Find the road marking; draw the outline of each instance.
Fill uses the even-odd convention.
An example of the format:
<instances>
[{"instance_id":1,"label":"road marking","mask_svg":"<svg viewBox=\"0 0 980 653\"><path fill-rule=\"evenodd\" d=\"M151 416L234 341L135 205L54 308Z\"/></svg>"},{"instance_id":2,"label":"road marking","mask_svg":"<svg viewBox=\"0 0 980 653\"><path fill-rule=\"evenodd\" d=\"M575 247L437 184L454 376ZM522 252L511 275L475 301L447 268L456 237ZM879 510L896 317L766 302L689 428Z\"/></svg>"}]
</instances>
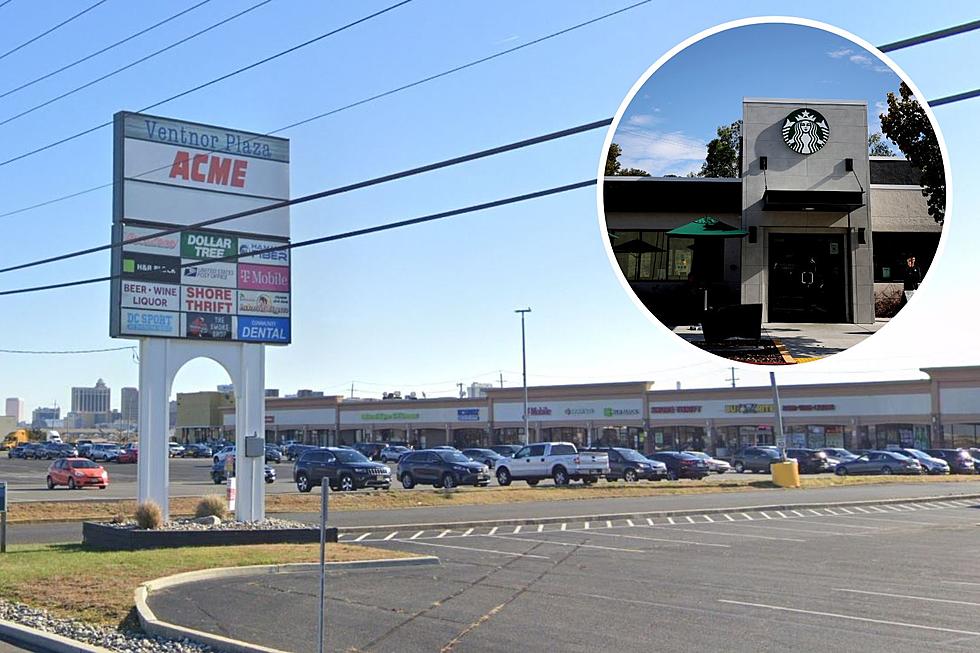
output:
<instances>
[{"instance_id":1,"label":"road marking","mask_svg":"<svg viewBox=\"0 0 980 653\"><path fill-rule=\"evenodd\" d=\"M542 532L544 528L544 524L539 524L537 530L538 534Z\"/></svg>"},{"instance_id":2,"label":"road marking","mask_svg":"<svg viewBox=\"0 0 980 653\"><path fill-rule=\"evenodd\" d=\"M837 516L837 513L832 510L833 509L827 508L824 510L831 515L836 516Z\"/></svg>"},{"instance_id":3,"label":"road marking","mask_svg":"<svg viewBox=\"0 0 980 653\"><path fill-rule=\"evenodd\" d=\"M563 523L565 522L561 523L560 528L561 531L565 531L567 527L567 523Z\"/></svg>"},{"instance_id":4,"label":"road marking","mask_svg":"<svg viewBox=\"0 0 980 653\"><path fill-rule=\"evenodd\" d=\"M854 506L854 509L862 513L869 513L867 512L869 511L864 508L859 506Z\"/></svg>"},{"instance_id":5,"label":"road marking","mask_svg":"<svg viewBox=\"0 0 980 653\"><path fill-rule=\"evenodd\" d=\"M675 522L673 518L674 517L667 517L669 524L673 525Z\"/></svg>"},{"instance_id":6,"label":"road marking","mask_svg":"<svg viewBox=\"0 0 980 653\"><path fill-rule=\"evenodd\" d=\"M899 507L904 508L913 511L917 510L918 508L914 506L907 504L903 504Z\"/></svg>"},{"instance_id":7,"label":"road marking","mask_svg":"<svg viewBox=\"0 0 980 653\"><path fill-rule=\"evenodd\" d=\"M653 526L654 524L654 520L651 518L646 518L648 525Z\"/></svg>"},{"instance_id":8,"label":"road marking","mask_svg":"<svg viewBox=\"0 0 980 653\"><path fill-rule=\"evenodd\" d=\"M897 507L893 505L889 504L885 506L890 510L900 512L902 511Z\"/></svg>"},{"instance_id":9,"label":"road marking","mask_svg":"<svg viewBox=\"0 0 980 653\"><path fill-rule=\"evenodd\" d=\"M728 520L729 521L735 521L731 516L730 514L725 513L724 515Z\"/></svg>"},{"instance_id":10,"label":"road marking","mask_svg":"<svg viewBox=\"0 0 980 653\"><path fill-rule=\"evenodd\" d=\"M476 529L472 528L469 528L461 535L464 537L468 536Z\"/></svg>"},{"instance_id":11,"label":"road marking","mask_svg":"<svg viewBox=\"0 0 980 653\"><path fill-rule=\"evenodd\" d=\"M714 519L709 515L705 514L707 515L703 515L705 519L708 523L714 523Z\"/></svg>"},{"instance_id":12,"label":"road marking","mask_svg":"<svg viewBox=\"0 0 980 653\"><path fill-rule=\"evenodd\" d=\"M422 530L417 532L408 539L414 540L418 538L420 536L426 531Z\"/></svg>"},{"instance_id":13,"label":"road marking","mask_svg":"<svg viewBox=\"0 0 980 653\"><path fill-rule=\"evenodd\" d=\"M745 519L750 521L754 519L748 513L742 512L744 513L740 513Z\"/></svg>"},{"instance_id":14,"label":"road marking","mask_svg":"<svg viewBox=\"0 0 980 653\"><path fill-rule=\"evenodd\" d=\"M786 514L781 511L776 511L779 516L784 519L787 519L788 517Z\"/></svg>"},{"instance_id":15,"label":"road marking","mask_svg":"<svg viewBox=\"0 0 980 653\"><path fill-rule=\"evenodd\" d=\"M962 585L972 586L976 586L980 587L980 582L976 582L956 581L941 580L940 582L951 584Z\"/></svg>"},{"instance_id":16,"label":"road marking","mask_svg":"<svg viewBox=\"0 0 980 653\"><path fill-rule=\"evenodd\" d=\"M763 511L760 511L760 513L764 518L768 520L773 518L770 515Z\"/></svg>"},{"instance_id":17,"label":"road marking","mask_svg":"<svg viewBox=\"0 0 980 653\"><path fill-rule=\"evenodd\" d=\"M349 535L348 533L342 533L338 534L338 540L339 540Z\"/></svg>"},{"instance_id":18,"label":"road marking","mask_svg":"<svg viewBox=\"0 0 980 653\"><path fill-rule=\"evenodd\" d=\"M570 546L605 550L636 553L644 553L645 551L638 549L632 549L609 547L598 545L571 543L542 539L536 539L521 537L504 536L500 535L489 536L490 537L525 542L533 542L563 546ZM589 534L598 534L593 531Z\"/></svg>"},{"instance_id":19,"label":"road marking","mask_svg":"<svg viewBox=\"0 0 980 653\"><path fill-rule=\"evenodd\" d=\"M975 505L975 504L969 501L965 500L958 500L952 502L953 504L958 506L961 507L971 507Z\"/></svg>"},{"instance_id":20,"label":"road marking","mask_svg":"<svg viewBox=\"0 0 980 653\"><path fill-rule=\"evenodd\" d=\"M825 515L816 510L812 509L808 509L810 513L811 513L818 516L825 516Z\"/></svg>"},{"instance_id":21,"label":"road marking","mask_svg":"<svg viewBox=\"0 0 980 653\"><path fill-rule=\"evenodd\" d=\"M626 519L627 525L630 527L635 527L635 526L634 522L630 519Z\"/></svg>"},{"instance_id":22,"label":"road marking","mask_svg":"<svg viewBox=\"0 0 980 653\"><path fill-rule=\"evenodd\" d=\"M800 511L796 510L790 510L798 517L802 517L804 516Z\"/></svg>"},{"instance_id":23,"label":"road marking","mask_svg":"<svg viewBox=\"0 0 980 653\"><path fill-rule=\"evenodd\" d=\"M881 527L874 527L865 525L849 524L838 522L830 522L819 520L800 519L796 521L799 523L825 525L831 525L835 527L841 527L872 530L877 532L884 529Z\"/></svg>"},{"instance_id":24,"label":"road marking","mask_svg":"<svg viewBox=\"0 0 980 653\"><path fill-rule=\"evenodd\" d=\"M680 544L725 548L731 548L731 546L722 544L697 542L695 541L680 540L665 538L661 538L633 535L590 532L590 535L627 538ZM674 530L683 530L681 529L671 529Z\"/></svg>"},{"instance_id":25,"label":"road marking","mask_svg":"<svg viewBox=\"0 0 980 653\"><path fill-rule=\"evenodd\" d=\"M980 636L980 632L968 631L901 622L875 619L842 614L822 612L818 611L797 609L785 607L730 600L718 599L722 603L769 609L773 610L830 617L870 623L875 623L896 626L974 636Z\"/></svg>"},{"instance_id":26,"label":"road marking","mask_svg":"<svg viewBox=\"0 0 980 653\"><path fill-rule=\"evenodd\" d=\"M393 531L384 538L383 537L383 541L387 541L393 539L398 532L399 531Z\"/></svg>"},{"instance_id":27,"label":"road marking","mask_svg":"<svg viewBox=\"0 0 980 653\"><path fill-rule=\"evenodd\" d=\"M584 528L585 530L589 530L590 526L590 522L586 521L584 523Z\"/></svg>"},{"instance_id":28,"label":"road marking","mask_svg":"<svg viewBox=\"0 0 980 653\"><path fill-rule=\"evenodd\" d=\"M693 524L695 523L693 518L690 516L685 516L687 520L688 523Z\"/></svg>"},{"instance_id":29,"label":"road marking","mask_svg":"<svg viewBox=\"0 0 980 653\"><path fill-rule=\"evenodd\" d=\"M477 548L467 546L447 545L449 544L427 542L399 539L395 542L400 542L418 545L462 550L516 557L525 557L548 560L550 557L524 553L517 553L497 550Z\"/></svg>"},{"instance_id":30,"label":"road marking","mask_svg":"<svg viewBox=\"0 0 980 653\"><path fill-rule=\"evenodd\" d=\"M835 591L845 592L859 594L888 597L915 600L963 605L980 607L980 603L947 599L943 599L897 594L878 592L857 590L841 588L834 588Z\"/></svg>"},{"instance_id":31,"label":"road marking","mask_svg":"<svg viewBox=\"0 0 980 653\"><path fill-rule=\"evenodd\" d=\"M447 534L451 532L452 531L448 529L443 531L438 535L437 534L436 538L442 538L446 536Z\"/></svg>"},{"instance_id":32,"label":"road marking","mask_svg":"<svg viewBox=\"0 0 980 653\"><path fill-rule=\"evenodd\" d=\"M610 520L606 520L606 527L608 528L612 528L612 521Z\"/></svg>"},{"instance_id":33,"label":"road marking","mask_svg":"<svg viewBox=\"0 0 980 653\"><path fill-rule=\"evenodd\" d=\"M689 532L693 533L731 537L743 537L755 539L761 539L778 541L797 542L806 542L806 540L800 539L788 538L769 536L729 532L723 531L711 531L683 528L670 528L671 531Z\"/></svg>"},{"instance_id":34,"label":"road marking","mask_svg":"<svg viewBox=\"0 0 980 653\"><path fill-rule=\"evenodd\" d=\"M514 528L513 533L513 534L517 534L521 532L522 528L522 526L520 525L518 525Z\"/></svg>"},{"instance_id":35,"label":"road marking","mask_svg":"<svg viewBox=\"0 0 980 653\"><path fill-rule=\"evenodd\" d=\"M882 517L875 515L873 516L854 516L850 519L856 519L869 520L877 522L892 522L905 525L938 526L943 525L935 522L927 522L915 520L901 519L896 519L888 517Z\"/></svg>"},{"instance_id":36,"label":"road marking","mask_svg":"<svg viewBox=\"0 0 980 653\"><path fill-rule=\"evenodd\" d=\"M841 507L838 509L844 512L844 513L849 515L852 514L853 514L852 511L845 507Z\"/></svg>"},{"instance_id":37,"label":"road marking","mask_svg":"<svg viewBox=\"0 0 980 653\"><path fill-rule=\"evenodd\" d=\"M809 533L823 535L841 535L839 536L854 535L851 533L846 533L831 531L825 531L809 529L803 529L796 527L786 527L762 525L756 525L755 528L771 530L790 531L800 533ZM860 533L860 535L865 535L865 533ZM815 522L807 522L810 523L817 523Z\"/></svg>"},{"instance_id":38,"label":"road marking","mask_svg":"<svg viewBox=\"0 0 980 653\"><path fill-rule=\"evenodd\" d=\"M358 542L359 542L363 540L368 537L371 533L367 532L362 534L353 541Z\"/></svg>"},{"instance_id":39,"label":"road marking","mask_svg":"<svg viewBox=\"0 0 980 653\"><path fill-rule=\"evenodd\" d=\"M496 527L492 527L488 534L488 535L492 535L491 536L495 534L499 527L494 526Z\"/></svg>"},{"instance_id":40,"label":"road marking","mask_svg":"<svg viewBox=\"0 0 980 653\"><path fill-rule=\"evenodd\" d=\"M886 513L889 511L887 511L882 508L878 506L869 506L870 509L876 512L881 513Z\"/></svg>"}]
</instances>

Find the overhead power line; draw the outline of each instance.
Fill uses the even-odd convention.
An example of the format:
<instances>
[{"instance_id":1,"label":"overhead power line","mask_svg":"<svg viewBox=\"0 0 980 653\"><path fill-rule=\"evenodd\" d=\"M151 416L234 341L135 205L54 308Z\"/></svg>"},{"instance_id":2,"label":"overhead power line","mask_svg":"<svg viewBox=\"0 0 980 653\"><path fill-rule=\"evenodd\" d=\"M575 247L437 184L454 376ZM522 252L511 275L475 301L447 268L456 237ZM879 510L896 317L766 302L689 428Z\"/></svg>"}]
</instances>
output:
<instances>
[{"instance_id":1,"label":"overhead power line","mask_svg":"<svg viewBox=\"0 0 980 653\"><path fill-rule=\"evenodd\" d=\"M11 2L13 1L11 0L3 0L3 2L0 2L0 8L2 8Z\"/></svg>"},{"instance_id":2,"label":"overhead power line","mask_svg":"<svg viewBox=\"0 0 980 653\"><path fill-rule=\"evenodd\" d=\"M135 346L125 346L112 348L92 349L70 350L26 350L0 349L0 354L46 355L67 355L84 354L99 353L121 351L134 351L138 348Z\"/></svg>"},{"instance_id":3,"label":"overhead power line","mask_svg":"<svg viewBox=\"0 0 980 653\"><path fill-rule=\"evenodd\" d=\"M147 111L205 88L272 61L379 16L409 3L414 0L401 0L401 1L334 29L294 46L196 86L141 108L138 112ZM111 125L112 121L110 120L35 149L0 162L1 167L76 139L80 137ZM272 0L264 0L263 4ZM12 118L1 123L9 122Z\"/></svg>"},{"instance_id":4,"label":"overhead power line","mask_svg":"<svg viewBox=\"0 0 980 653\"><path fill-rule=\"evenodd\" d=\"M61 67L0 94L1 99L31 86L80 64L166 24L210 2L212 0L202 0L202 1L167 18L111 44Z\"/></svg>"},{"instance_id":5,"label":"overhead power line","mask_svg":"<svg viewBox=\"0 0 980 653\"><path fill-rule=\"evenodd\" d=\"M968 91L939 98L935 100L929 101L929 106L934 107L941 106L957 102L974 98L980 96L980 89L973 89L975 90Z\"/></svg>"},{"instance_id":6,"label":"overhead power line","mask_svg":"<svg viewBox=\"0 0 980 653\"><path fill-rule=\"evenodd\" d=\"M472 213L567 192L596 185L597 180L591 179L533 192L456 209L389 223L339 233L321 237L220 257L208 258L180 264L179 269L220 262L235 261L240 258L246 258L267 253L291 250L400 228ZM118 275L104 276L46 285L0 291L0 296L22 294L62 288L75 287L110 281L116 278L123 278Z\"/></svg>"},{"instance_id":7,"label":"overhead power line","mask_svg":"<svg viewBox=\"0 0 980 653\"><path fill-rule=\"evenodd\" d=\"M0 55L1 60L46 36L50 34L92 10L105 3L108 0L98 0L98 1L72 16L59 23L38 35L5 52Z\"/></svg>"},{"instance_id":8,"label":"overhead power line","mask_svg":"<svg viewBox=\"0 0 980 653\"><path fill-rule=\"evenodd\" d=\"M881 52L890 52L906 48L964 33L978 29L980 29L980 20L973 21L935 31L886 44L878 47Z\"/></svg>"},{"instance_id":9,"label":"overhead power line","mask_svg":"<svg viewBox=\"0 0 980 653\"><path fill-rule=\"evenodd\" d=\"M201 221L188 225L164 229L130 240L128 245L184 231L202 228L225 222L317 200L449 167L563 138L608 126L612 122L611 118L593 122L452 158L359 182L337 187L252 209ZM1 273L29 268L121 247L120 243L98 246L12 266L0 269Z\"/></svg>"}]
</instances>

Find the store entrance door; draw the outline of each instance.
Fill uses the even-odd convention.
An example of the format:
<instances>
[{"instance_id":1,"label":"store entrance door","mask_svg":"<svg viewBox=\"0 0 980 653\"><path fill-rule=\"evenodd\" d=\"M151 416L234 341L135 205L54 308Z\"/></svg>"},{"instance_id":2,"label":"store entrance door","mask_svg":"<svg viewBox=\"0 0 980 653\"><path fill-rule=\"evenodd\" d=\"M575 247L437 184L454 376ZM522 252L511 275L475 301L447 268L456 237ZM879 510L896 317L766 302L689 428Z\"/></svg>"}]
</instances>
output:
<instances>
[{"instance_id":1,"label":"store entrance door","mask_svg":"<svg viewBox=\"0 0 980 653\"><path fill-rule=\"evenodd\" d=\"M768 321L773 322L813 322L834 323L847 321L847 308L845 239L843 235L831 234L776 234L769 235Z\"/></svg>"}]
</instances>

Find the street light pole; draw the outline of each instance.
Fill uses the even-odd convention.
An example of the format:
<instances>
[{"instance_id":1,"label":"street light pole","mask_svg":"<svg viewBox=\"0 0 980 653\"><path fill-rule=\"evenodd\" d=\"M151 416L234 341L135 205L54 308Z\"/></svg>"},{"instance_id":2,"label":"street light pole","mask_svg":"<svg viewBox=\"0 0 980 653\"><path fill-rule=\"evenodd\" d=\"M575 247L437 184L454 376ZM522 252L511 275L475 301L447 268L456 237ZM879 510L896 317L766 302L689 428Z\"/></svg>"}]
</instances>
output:
<instances>
[{"instance_id":1,"label":"street light pole","mask_svg":"<svg viewBox=\"0 0 980 653\"><path fill-rule=\"evenodd\" d=\"M524 429L524 445L529 444L529 427L528 404L528 393L527 378L526 355L525 324L525 314L531 312L530 306L528 308L515 310L515 313L521 313L522 358L523 376L523 386L524 398L523 407Z\"/></svg>"}]
</instances>

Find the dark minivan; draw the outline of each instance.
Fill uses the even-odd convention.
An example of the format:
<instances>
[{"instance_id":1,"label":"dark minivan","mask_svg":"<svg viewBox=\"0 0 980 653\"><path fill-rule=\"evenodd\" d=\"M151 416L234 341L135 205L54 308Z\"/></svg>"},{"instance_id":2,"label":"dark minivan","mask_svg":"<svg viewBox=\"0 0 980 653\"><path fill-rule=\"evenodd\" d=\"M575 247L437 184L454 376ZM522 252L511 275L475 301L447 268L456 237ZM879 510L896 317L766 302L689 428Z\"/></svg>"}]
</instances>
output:
<instances>
[{"instance_id":1,"label":"dark minivan","mask_svg":"<svg viewBox=\"0 0 980 653\"><path fill-rule=\"evenodd\" d=\"M322 486L325 478L332 490L351 491L361 488L376 488L389 489L391 484L391 473L386 465L370 461L363 454L351 449L330 447L314 449L304 452L294 464L293 476L299 492L309 492L315 486Z\"/></svg>"},{"instance_id":2,"label":"dark minivan","mask_svg":"<svg viewBox=\"0 0 980 653\"><path fill-rule=\"evenodd\" d=\"M652 464L650 459L644 456L635 449L619 447L594 447L583 450L606 453L609 460L609 472L604 475L607 481L623 480L627 482L634 482L642 479L647 480L660 480L667 477L668 470L659 465Z\"/></svg>"},{"instance_id":3,"label":"dark minivan","mask_svg":"<svg viewBox=\"0 0 980 653\"><path fill-rule=\"evenodd\" d=\"M408 453L399 460L397 466L397 476L404 488L409 489L420 483L433 485L435 487L450 488L460 485L488 486L490 482L490 472L485 464L472 461L457 450L422 450Z\"/></svg>"}]
</instances>

